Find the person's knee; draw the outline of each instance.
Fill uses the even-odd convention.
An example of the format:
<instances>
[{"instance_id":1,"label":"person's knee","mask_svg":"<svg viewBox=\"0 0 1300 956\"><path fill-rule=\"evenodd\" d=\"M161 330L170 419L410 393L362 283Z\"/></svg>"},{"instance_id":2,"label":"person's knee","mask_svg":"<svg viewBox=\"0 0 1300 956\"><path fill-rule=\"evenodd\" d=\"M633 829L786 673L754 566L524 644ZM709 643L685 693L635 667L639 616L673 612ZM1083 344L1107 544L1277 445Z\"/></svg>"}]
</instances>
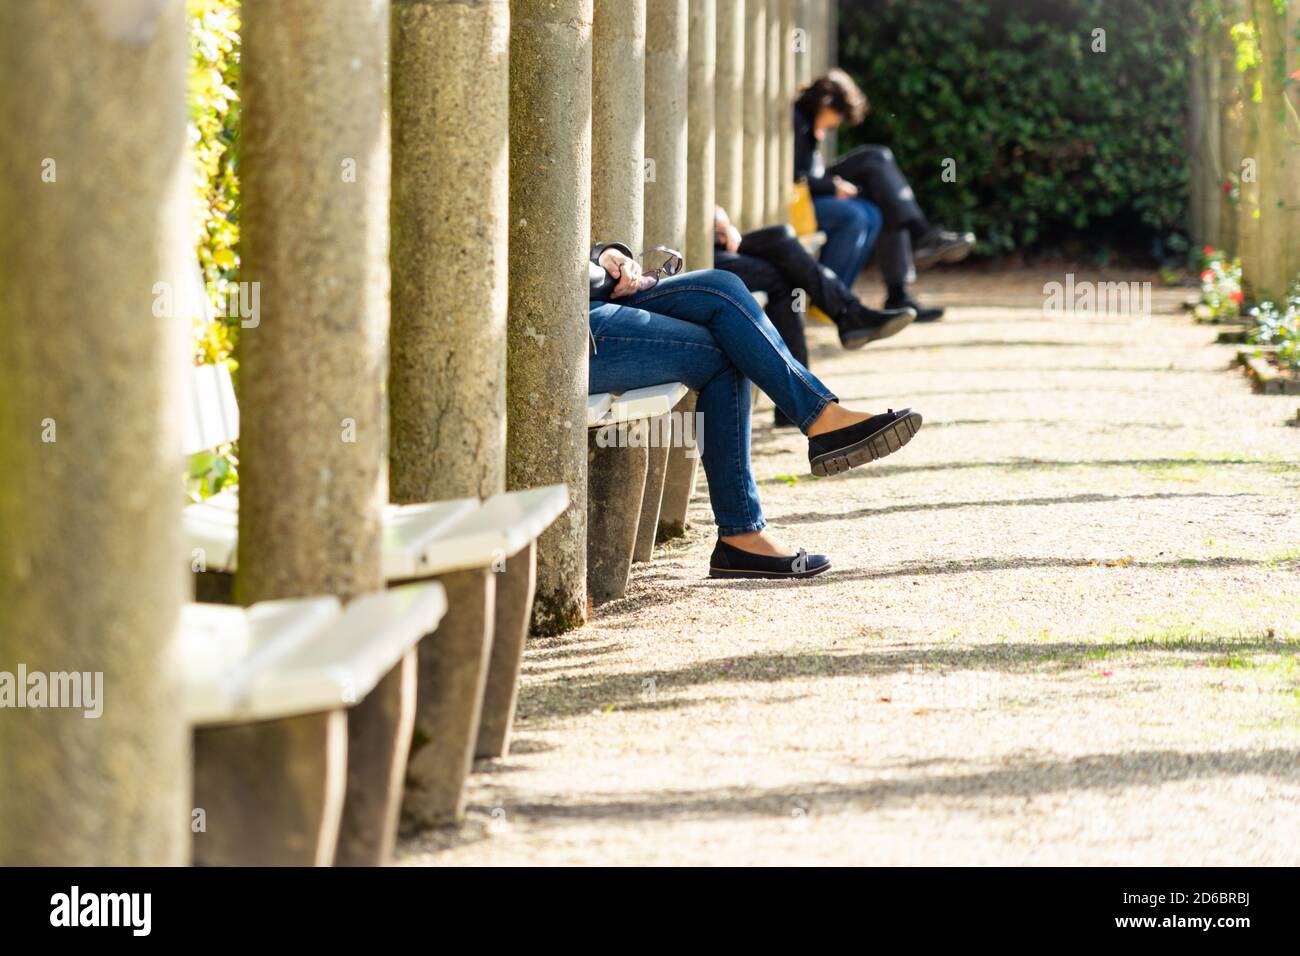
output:
<instances>
[{"instance_id":1,"label":"person's knee","mask_svg":"<svg viewBox=\"0 0 1300 956\"><path fill-rule=\"evenodd\" d=\"M744 282L736 274L718 269L704 271L702 276L710 288L720 294L744 301L750 294Z\"/></svg>"},{"instance_id":2,"label":"person's knee","mask_svg":"<svg viewBox=\"0 0 1300 956\"><path fill-rule=\"evenodd\" d=\"M879 208L873 203L857 199L855 203L859 208L861 217L868 231L873 234L878 233L883 225L883 216Z\"/></svg>"}]
</instances>

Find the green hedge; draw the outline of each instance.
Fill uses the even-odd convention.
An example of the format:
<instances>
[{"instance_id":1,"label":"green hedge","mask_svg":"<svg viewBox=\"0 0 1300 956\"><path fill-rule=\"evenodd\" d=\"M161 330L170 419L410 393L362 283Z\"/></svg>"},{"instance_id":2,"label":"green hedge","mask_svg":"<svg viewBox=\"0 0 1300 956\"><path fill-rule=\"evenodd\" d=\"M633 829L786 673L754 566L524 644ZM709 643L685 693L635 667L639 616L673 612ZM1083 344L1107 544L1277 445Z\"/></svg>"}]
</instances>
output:
<instances>
[{"instance_id":1,"label":"green hedge","mask_svg":"<svg viewBox=\"0 0 1300 956\"><path fill-rule=\"evenodd\" d=\"M924 207L934 220L975 230L982 240L978 252L996 254L1029 247L1076 252L1114 246L1170 258L1184 255L1188 180L1185 135L1191 17L1189 0L1055 0L1028 4L1022 0L860 0L842 5L840 63L861 84L873 107L865 124L840 136L842 148L873 142L890 146L911 178ZM955 159L956 182L942 181L944 159ZM1105 52L1093 52L1094 29L1105 30Z\"/></svg>"}]
</instances>

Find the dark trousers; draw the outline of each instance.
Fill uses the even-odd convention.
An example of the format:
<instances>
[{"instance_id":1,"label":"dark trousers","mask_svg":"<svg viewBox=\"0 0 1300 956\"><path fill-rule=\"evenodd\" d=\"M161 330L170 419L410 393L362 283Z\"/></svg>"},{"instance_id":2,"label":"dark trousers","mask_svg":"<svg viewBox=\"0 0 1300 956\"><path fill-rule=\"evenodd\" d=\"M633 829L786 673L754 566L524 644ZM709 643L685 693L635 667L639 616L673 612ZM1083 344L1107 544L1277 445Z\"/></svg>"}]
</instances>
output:
<instances>
[{"instance_id":1,"label":"dark trousers","mask_svg":"<svg viewBox=\"0 0 1300 956\"><path fill-rule=\"evenodd\" d=\"M879 207L883 218L883 229L877 244L879 266L886 285L892 287L902 285L915 279L911 244L914 233L918 235L928 227L926 219L905 176L899 168L891 150L882 145L865 145L845 154L828 167L827 175L841 177L857 187L862 197Z\"/></svg>"},{"instance_id":2,"label":"dark trousers","mask_svg":"<svg viewBox=\"0 0 1300 956\"><path fill-rule=\"evenodd\" d=\"M732 273L742 280L750 291L764 291L768 297L766 313L794 357L807 368L808 356L803 320L808 304L815 305L834 320L858 302L850 291L833 273L821 266L802 246L791 227L781 225L767 227L744 234L737 252L733 253L722 247L715 247L715 267Z\"/></svg>"}]
</instances>

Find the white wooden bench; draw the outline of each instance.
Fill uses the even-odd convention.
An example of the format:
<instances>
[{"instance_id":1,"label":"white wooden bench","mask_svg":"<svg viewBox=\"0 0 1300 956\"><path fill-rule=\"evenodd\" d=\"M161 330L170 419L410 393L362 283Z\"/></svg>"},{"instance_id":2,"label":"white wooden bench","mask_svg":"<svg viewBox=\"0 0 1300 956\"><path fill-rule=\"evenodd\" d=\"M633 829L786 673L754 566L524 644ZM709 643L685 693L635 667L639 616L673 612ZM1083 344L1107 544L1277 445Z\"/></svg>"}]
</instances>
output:
<instances>
[{"instance_id":1,"label":"white wooden bench","mask_svg":"<svg viewBox=\"0 0 1300 956\"><path fill-rule=\"evenodd\" d=\"M594 605L620 597L626 590L632 562L650 560L658 532L671 446L682 443L670 413L685 399L688 390L682 383L669 383L615 394L595 394L588 397L588 591Z\"/></svg>"},{"instance_id":2,"label":"white wooden bench","mask_svg":"<svg viewBox=\"0 0 1300 956\"><path fill-rule=\"evenodd\" d=\"M439 583L421 583L361 596L344 606L333 596L263 602L248 608L194 603L183 608L179 652L187 717L194 729L193 858L200 865L331 865L336 861L341 827L357 845L377 845L380 861L390 856L401 802L401 775L369 772L395 764L390 755L348 752L347 708L365 706L381 683L414 681L416 644L437 627L446 609L445 591ZM413 705L397 722L406 732L395 736L395 745L406 746L414 718Z\"/></svg>"},{"instance_id":3,"label":"white wooden bench","mask_svg":"<svg viewBox=\"0 0 1300 956\"><path fill-rule=\"evenodd\" d=\"M383 518L383 567L388 583L435 578L445 586L448 606L436 643L421 647L417 718L410 760L405 811L417 824L430 825L452 822L462 816L464 784L475 757L499 757L508 752L519 675L536 584L536 538L569 506L568 488L562 484L496 495L484 501L465 499L385 507ZM238 551L238 494L227 491L185 509L182 522L201 600L230 601ZM206 366L190 375L185 452L191 454L238 439L239 417L229 373L224 366Z\"/></svg>"}]
</instances>

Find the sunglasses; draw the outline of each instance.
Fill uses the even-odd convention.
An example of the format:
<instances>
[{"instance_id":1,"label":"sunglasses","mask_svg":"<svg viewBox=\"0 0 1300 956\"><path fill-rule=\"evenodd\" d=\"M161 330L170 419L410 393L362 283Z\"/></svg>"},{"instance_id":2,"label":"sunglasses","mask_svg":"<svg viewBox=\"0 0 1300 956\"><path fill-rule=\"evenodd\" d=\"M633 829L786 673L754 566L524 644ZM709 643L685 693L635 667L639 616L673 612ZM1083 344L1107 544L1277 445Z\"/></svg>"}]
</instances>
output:
<instances>
[{"instance_id":1,"label":"sunglasses","mask_svg":"<svg viewBox=\"0 0 1300 956\"><path fill-rule=\"evenodd\" d=\"M660 245L642 254L646 265L641 274L654 279L655 285L662 278L675 276L682 270L684 259L682 253L666 246Z\"/></svg>"}]
</instances>

